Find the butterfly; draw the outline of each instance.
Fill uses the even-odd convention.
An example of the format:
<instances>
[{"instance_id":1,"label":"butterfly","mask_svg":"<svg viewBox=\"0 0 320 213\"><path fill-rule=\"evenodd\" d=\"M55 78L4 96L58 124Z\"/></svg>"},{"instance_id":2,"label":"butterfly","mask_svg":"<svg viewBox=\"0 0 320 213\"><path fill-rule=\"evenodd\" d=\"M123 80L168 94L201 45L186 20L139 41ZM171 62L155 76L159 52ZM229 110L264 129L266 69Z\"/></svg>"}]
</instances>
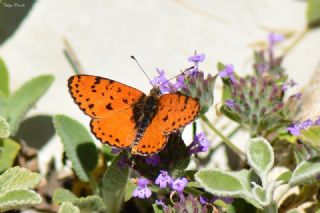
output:
<instances>
[{"instance_id":1,"label":"butterfly","mask_svg":"<svg viewBox=\"0 0 320 213\"><path fill-rule=\"evenodd\" d=\"M159 87L153 87L148 95L137 89L113 80L101 77L88 75L74 75L69 78L68 85L70 93L75 102L85 114L91 117L90 127L93 135L103 143L118 148L131 148L131 153L135 155L141 155L146 156L154 154L162 150L168 141L168 136L182 127L195 120L200 110L200 106L197 100L181 93L161 94Z\"/></svg>"}]
</instances>

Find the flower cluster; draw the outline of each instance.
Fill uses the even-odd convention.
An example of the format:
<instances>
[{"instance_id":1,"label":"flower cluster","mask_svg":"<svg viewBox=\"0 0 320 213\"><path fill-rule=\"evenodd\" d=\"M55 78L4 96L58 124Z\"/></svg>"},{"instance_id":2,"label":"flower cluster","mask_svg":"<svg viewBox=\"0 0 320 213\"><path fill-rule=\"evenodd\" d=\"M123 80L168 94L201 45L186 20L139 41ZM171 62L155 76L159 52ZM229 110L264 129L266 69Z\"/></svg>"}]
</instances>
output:
<instances>
[{"instance_id":1,"label":"flower cluster","mask_svg":"<svg viewBox=\"0 0 320 213\"><path fill-rule=\"evenodd\" d=\"M187 95L198 99L201 106L201 113L206 112L213 102L213 89L215 81L215 77L213 77L209 74L205 79L203 72L199 70L199 63L204 61L206 55L202 54L196 54L188 58L188 61L194 63L193 67L185 70L184 72L177 76L175 83L170 82L168 78L165 75L165 71L157 69L159 75L154 78L151 82L151 84L160 88L162 94L167 93L173 93L178 91L185 95Z\"/></svg>"},{"instance_id":2,"label":"flower cluster","mask_svg":"<svg viewBox=\"0 0 320 213\"><path fill-rule=\"evenodd\" d=\"M253 65L255 72L257 76L266 75L264 74L271 75L275 80L275 78L279 79L284 76L284 69L281 67L282 57L275 57L274 48L276 44L281 42L285 39L283 35L281 35L271 32L268 36L268 48L265 52L264 50L255 52L255 64Z\"/></svg>"},{"instance_id":3,"label":"flower cluster","mask_svg":"<svg viewBox=\"0 0 320 213\"><path fill-rule=\"evenodd\" d=\"M284 106L283 98L284 94L281 86L277 84L274 80L262 77L258 78L254 76L250 76L237 80L231 80L231 82L226 84L230 92L230 97L226 99L223 107L221 111L238 122L241 123L250 128L252 133L256 132L263 121L274 114L280 113Z\"/></svg>"},{"instance_id":4,"label":"flower cluster","mask_svg":"<svg viewBox=\"0 0 320 213\"><path fill-rule=\"evenodd\" d=\"M160 169L160 173L158 176L155 181L155 184L160 186L159 187L162 189L164 189L168 187L171 187L171 189L181 194L188 183L188 180L184 177L178 178L174 180L168 173L167 171L161 170ZM145 178L139 178L137 182L137 188L134 190L133 195L134 197L138 197L142 199L145 198L149 198L152 194L150 189L146 186L151 182Z\"/></svg>"},{"instance_id":5,"label":"flower cluster","mask_svg":"<svg viewBox=\"0 0 320 213\"><path fill-rule=\"evenodd\" d=\"M298 136L300 135L302 130L305 130L313 126L320 126L320 117L314 121L310 119L308 119L302 122L297 122L290 125L287 129L292 135Z\"/></svg>"}]
</instances>

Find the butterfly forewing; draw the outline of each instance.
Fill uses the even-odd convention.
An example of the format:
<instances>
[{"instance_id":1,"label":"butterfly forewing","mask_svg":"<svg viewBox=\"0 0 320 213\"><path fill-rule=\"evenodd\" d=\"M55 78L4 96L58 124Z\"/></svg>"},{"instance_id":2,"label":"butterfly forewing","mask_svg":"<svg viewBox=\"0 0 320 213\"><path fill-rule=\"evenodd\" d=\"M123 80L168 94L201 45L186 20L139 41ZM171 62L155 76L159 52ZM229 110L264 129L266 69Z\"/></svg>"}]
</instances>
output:
<instances>
[{"instance_id":1,"label":"butterfly forewing","mask_svg":"<svg viewBox=\"0 0 320 213\"><path fill-rule=\"evenodd\" d=\"M188 96L183 95L179 93L175 93L173 94L165 94L160 96L157 115L159 116L159 123L162 130L166 133L170 133L177 130L193 121L197 116L200 110L200 106L198 102L194 99Z\"/></svg>"},{"instance_id":2,"label":"butterfly forewing","mask_svg":"<svg viewBox=\"0 0 320 213\"><path fill-rule=\"evenodd\" d=\"M84 75L76 75L69 78L68 83L69 89L72 96L74 100L85 113L91 117L95 118L99 118L106 117L114 113L130 107L134 103L145 94L139 90L121 83L109 79L96 76Z\"/></svg>"}]
</instances>

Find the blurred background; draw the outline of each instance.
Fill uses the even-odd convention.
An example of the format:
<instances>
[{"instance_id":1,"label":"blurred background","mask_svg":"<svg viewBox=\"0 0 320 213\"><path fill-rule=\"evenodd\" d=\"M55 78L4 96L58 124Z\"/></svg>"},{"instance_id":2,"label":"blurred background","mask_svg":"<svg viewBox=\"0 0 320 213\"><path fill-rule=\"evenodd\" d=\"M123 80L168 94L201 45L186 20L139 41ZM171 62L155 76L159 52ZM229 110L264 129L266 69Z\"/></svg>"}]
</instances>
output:
<instances>
[{"instance_id":1,"label":"blurred background","mask_svg":"<svg viewBox=\"0 0 320 213\"><path fill-rule=\"evenodd\" d=\"M147 93L151 89L151 85L130 56L134 54L150 77L157 75L156 68L164 69L169 77L174 76L181 70L191 65L186 59L195 52L206 54L206 60L201 65L201 69L208 73L217 74L216 65L218 61L233 64L238 73L252 72L253 49L263 46L267 39L268 33L275 32L286 35L288 38L279 49L285 51L303 34L303 38L288 52L284 62L284 66L291 78L299 84L300 88L307 83L319 64L320 56L320 32L319 28L304 34L307 23L306 14L307 2L302 0L193 0L124 0L120 1L112 0L43 0L39 1L29 0L0 0L0 55L6 63L10 72L10 86L13 91L26 81L41 74L53 74L55 78L54 84L29 115L42 114L66 114L87 124L89 119L76 106L68 93L67 80L74 72L64 54L65 40L69 43L83 68L87 74L102 76L116 80L140 89ZM54 143L46 145L45 149L49 150L53 147L61 146L57 139L53 138Z\"/></svg>"}]
</instances>

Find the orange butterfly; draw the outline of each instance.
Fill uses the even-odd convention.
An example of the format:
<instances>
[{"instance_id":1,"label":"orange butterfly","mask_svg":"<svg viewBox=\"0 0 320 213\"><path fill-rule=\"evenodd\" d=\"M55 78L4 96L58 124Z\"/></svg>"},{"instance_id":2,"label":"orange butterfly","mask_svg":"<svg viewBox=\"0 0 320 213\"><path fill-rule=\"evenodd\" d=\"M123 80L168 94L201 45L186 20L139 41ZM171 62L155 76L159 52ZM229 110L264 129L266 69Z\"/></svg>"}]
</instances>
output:
<instances>
[{"instance_id":1,"label":"orange butterfly","mask_svg":"<svg viewBox=\"0 0 320 213\"><path fill-rule=\"evenodd\" d=\"M76 75L69 78L68 82L69 90L74 100L80 108L85 114L89 115L92 119L90 123L91 131L101 142L117 148L131 148L131 153L141 155L151 155L162 150L168 141L168 136L173 132L193 121L198 115L200 108L199 103L193 98L177 93L160 95L160 90L157 86L151 90L149 95L144 94L142 91L113 80L97 76L83 75Z\"/></svg>"}]
</instances>

